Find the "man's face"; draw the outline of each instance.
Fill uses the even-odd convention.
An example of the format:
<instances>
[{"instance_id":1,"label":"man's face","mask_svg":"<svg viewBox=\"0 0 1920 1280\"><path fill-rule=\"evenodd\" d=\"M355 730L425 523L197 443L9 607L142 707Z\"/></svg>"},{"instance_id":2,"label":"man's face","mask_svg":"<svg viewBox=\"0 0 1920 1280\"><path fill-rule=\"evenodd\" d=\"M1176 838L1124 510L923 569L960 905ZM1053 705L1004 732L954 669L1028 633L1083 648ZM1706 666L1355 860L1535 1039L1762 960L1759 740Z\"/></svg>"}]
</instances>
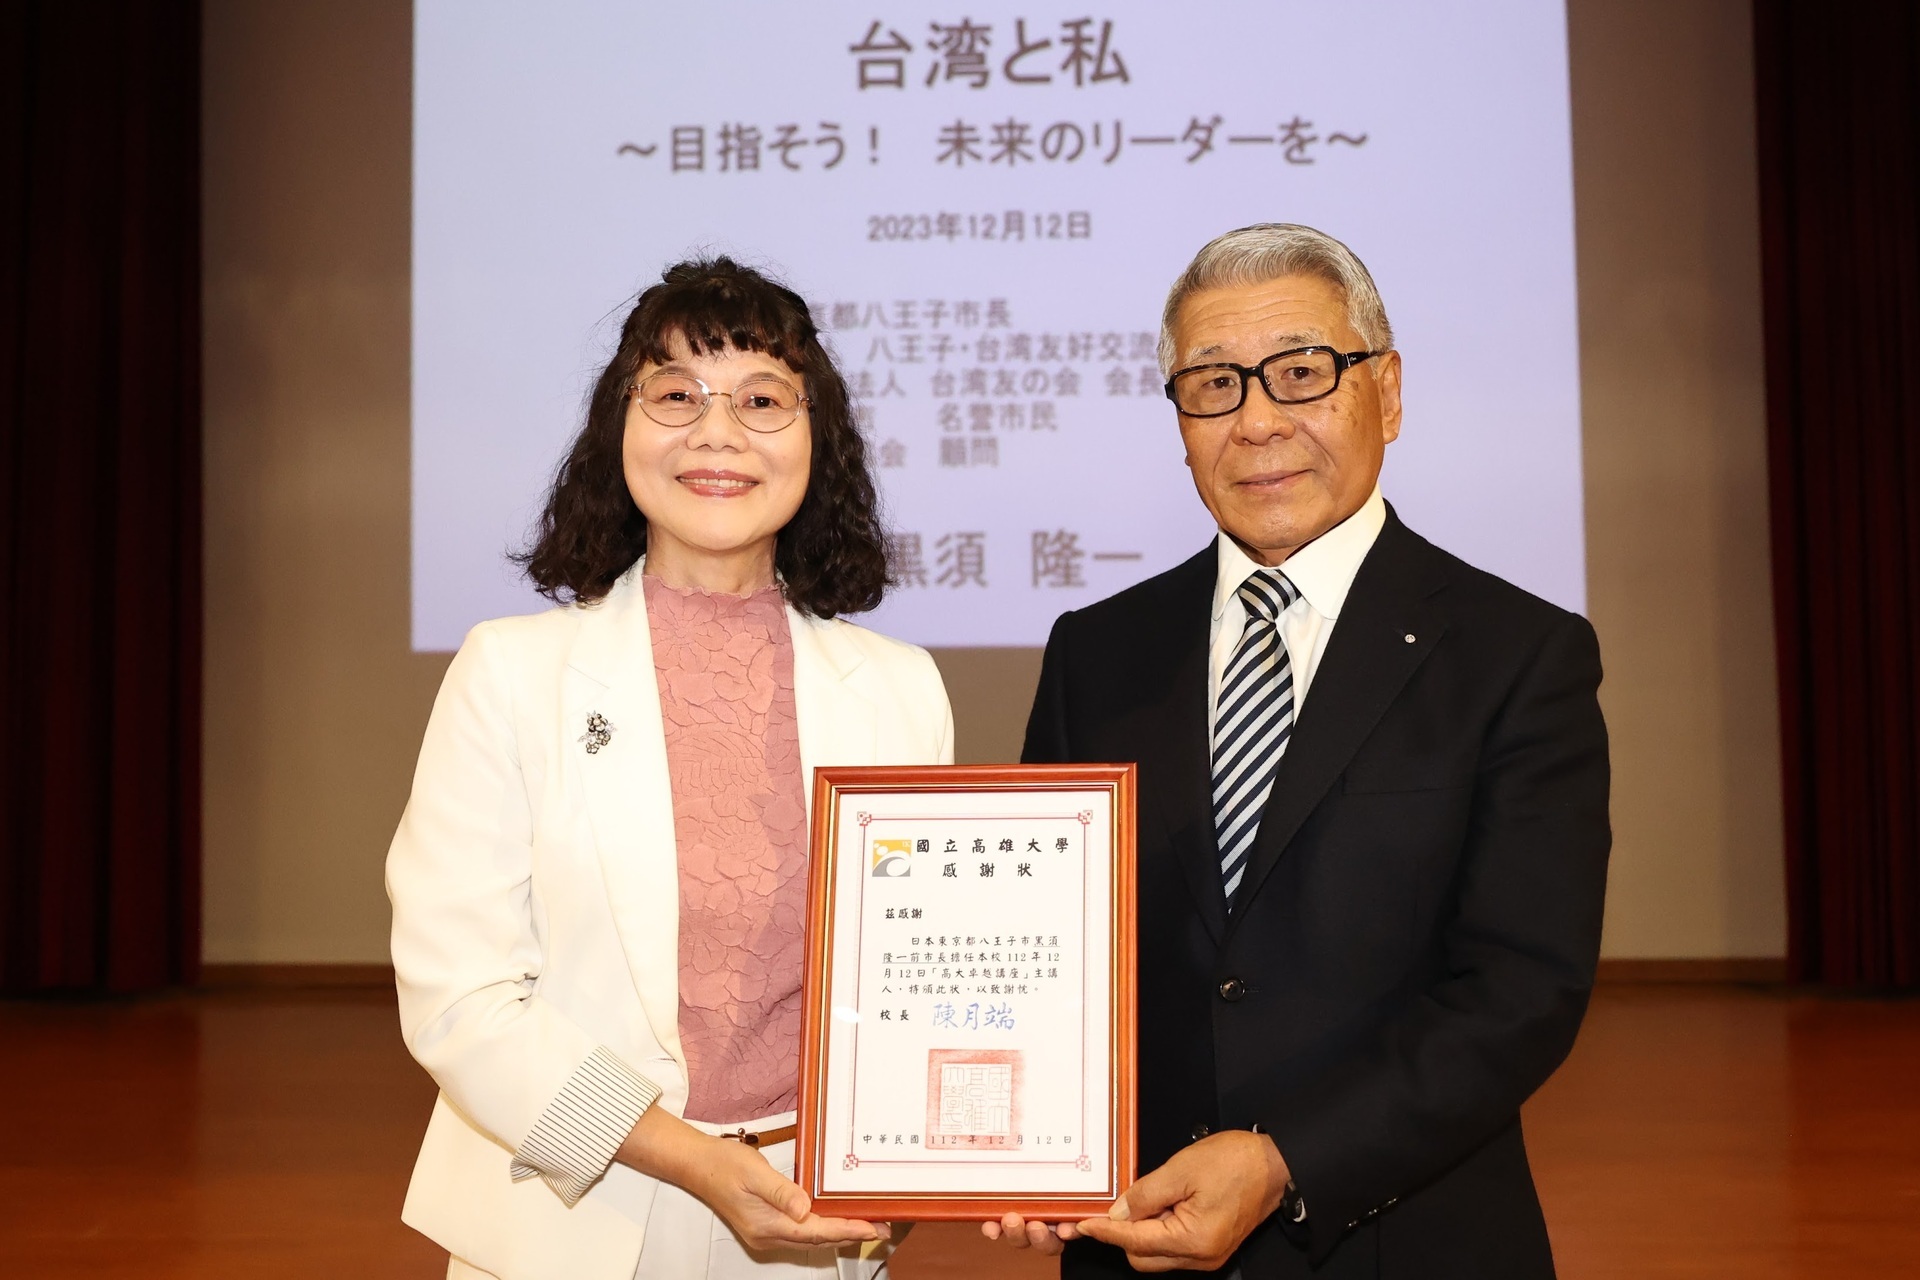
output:
<instances>
[{"instance_id":1,"label":"man's face","mask_svg":"<svg viewBox=\"0 0 1920 1280\"><path fill-rule=\"evenodd\" d=\"M1277 404L1254 378L1241 408L1229 415L1207 418L1179 417L1188 462L1200 497L1221 527L1262 563L1273 565L1357 511L1375 487L1387 444L1398 436L1401 421L1400 360L1391 352L1347 369L1333 394L1305 404ZM1350 324L1340 288L1315 276L1288 276L1255 285L1217 288L1194 294L1183 304L1174 327L1175 368L1224 361L1251 367L1273 353L1310 345L1328 345L1343 353L1367 349Z\"/></svg>"}]
</instances>

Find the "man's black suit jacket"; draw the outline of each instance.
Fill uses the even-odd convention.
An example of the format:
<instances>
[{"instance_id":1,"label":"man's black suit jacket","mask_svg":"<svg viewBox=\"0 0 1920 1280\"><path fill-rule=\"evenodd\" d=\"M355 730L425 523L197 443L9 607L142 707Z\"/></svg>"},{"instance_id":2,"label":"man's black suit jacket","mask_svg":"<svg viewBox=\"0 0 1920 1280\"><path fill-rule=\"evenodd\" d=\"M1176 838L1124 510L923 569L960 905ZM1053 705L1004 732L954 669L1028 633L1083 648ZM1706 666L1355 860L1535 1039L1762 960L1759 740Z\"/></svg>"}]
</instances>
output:
<instances>
[{"instance_id":1,"label":"man's black suit jacket","mask_svg":"<svg viewBox=\"0 0 1920 1280\"><path fill-rule=\"evenodd\" d=\"M1268 1220L1236 1257L1245 1280L1303 1276L1430 1280L1551 1277L1552 1255L1522 1141L1519 1107L1568 1054L1587 1003L1598 954L1609 833L1607 742L1596 693L1602 670L1589 623L1440 551L1389 513L1361 567L1301 707L1232 910L1224 899L1209 808L1208 661L1215 549L1112 598L1061 617L1051 633L1024 749L1025 761L1139 763L1139 1134L1143 1173L1210 1130L1260 1128L1273 1135L1309 1211L1304 1229ZM1062 1259L1068 1280L1130 1273L1119 1251L1079 1240Z\"/></svg>"}]
</instances>

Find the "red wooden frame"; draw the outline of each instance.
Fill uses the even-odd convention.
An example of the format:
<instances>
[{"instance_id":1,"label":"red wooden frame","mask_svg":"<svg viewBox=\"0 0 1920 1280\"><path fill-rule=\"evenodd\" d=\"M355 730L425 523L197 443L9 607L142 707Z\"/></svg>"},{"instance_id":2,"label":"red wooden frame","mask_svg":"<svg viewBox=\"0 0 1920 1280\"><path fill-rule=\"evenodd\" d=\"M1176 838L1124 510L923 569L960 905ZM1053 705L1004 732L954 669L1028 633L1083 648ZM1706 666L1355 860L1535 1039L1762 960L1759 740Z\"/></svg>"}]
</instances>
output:
<instances>
[{"instance_id":1,"label":"red wooden frame","mask_svg":"<svg viewBox=\"0 0 1920 1280\"><path fill-rule=\"evenodd\" d=\"M1072 1221L1101 1215L1135 1178L1137 1159L1135 1120L1136 1038L1135 766L1130 764L834 767L815 770L805 987L805 1033L799 1079L796 1179L812 1198L816 1211L834 1216L876 1220L989 1220L1011 1211L1039 1221ZM834 942L833 896L836 878L838 801L843 796L902 791L956 791L1106 790L1112 794L1113 834L1110 916L1109 1120L1112 1157L1108 1189L1098 1193L958 1194L911 1192L890 1196L820 1191L826 1146L823 1141L828 963Z\"/></svg>"}]
</instances>

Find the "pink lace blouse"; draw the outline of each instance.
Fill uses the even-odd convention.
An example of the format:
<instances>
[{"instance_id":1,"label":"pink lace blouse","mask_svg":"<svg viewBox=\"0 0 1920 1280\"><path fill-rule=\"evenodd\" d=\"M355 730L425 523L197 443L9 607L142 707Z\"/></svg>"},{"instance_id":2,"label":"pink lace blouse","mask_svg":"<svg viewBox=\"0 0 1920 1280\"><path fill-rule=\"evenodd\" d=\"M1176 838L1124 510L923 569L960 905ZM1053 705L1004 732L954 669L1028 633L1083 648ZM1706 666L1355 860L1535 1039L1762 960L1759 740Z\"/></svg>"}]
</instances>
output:
<instances>
[{"instance_id":1,"label":"pink lace blouse","mask_svg":"<svg viewBox=\"0 0 1920 1280\"><path fill-rule=\"evenodd\" d=\"M679 1025L690 1078L687 1118L732 1124L794 1108L802 1024L801 997L808 848L794 689L793 648L784 601L777 586L742 597L671 588L650 576L644 582L670 774L679 866Z\"/></svg>"}]
</instances>

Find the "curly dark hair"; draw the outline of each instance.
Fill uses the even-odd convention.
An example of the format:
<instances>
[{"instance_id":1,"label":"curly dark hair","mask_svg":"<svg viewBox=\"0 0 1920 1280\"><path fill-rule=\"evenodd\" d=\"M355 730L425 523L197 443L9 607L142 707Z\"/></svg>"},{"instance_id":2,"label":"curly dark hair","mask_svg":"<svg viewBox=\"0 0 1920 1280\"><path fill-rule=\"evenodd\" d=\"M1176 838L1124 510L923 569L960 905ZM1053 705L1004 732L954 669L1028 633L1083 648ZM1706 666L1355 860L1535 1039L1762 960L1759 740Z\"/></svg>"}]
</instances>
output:
<instances>
[{"instance_id":1,"label":"curly dark hair","mask_svg":"<svg viewBox=\"0 0 1920 1280\"><path fill-rule=\"evenodd\" d=\"M623 471L622 452L630 385L643 365L669 361L669 343L678 335L696 355L740 350L765 353L799 373L810 401L812 456L807 490L798 511L776 536L775 565L790 605L822 619L874 608L891 580L864 438L855 420L846 383L823 345L804 299L783 285L724 256L676 263L640 296L623 325L617 350L593 386L583 426L558 470L531 546L513 557L543 594L556 601L590 603L604 597L647 548L647 521L632 499Z\"/></svg>"}]
</instances>

